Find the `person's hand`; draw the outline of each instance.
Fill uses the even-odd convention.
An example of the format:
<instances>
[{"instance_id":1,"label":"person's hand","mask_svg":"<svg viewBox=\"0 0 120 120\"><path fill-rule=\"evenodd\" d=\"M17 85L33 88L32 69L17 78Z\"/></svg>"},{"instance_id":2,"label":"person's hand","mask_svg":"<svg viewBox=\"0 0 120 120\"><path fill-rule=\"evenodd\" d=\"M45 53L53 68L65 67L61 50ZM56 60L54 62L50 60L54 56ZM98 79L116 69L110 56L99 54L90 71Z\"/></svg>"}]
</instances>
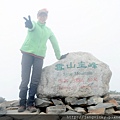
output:
<instances>
[{"instance_id":1,"label":"person's hand","mask_svg":"<svg viewBox=\"0 0 120 120\"><path fill-rule=\"evenodd\" d=\"M60 57L60 60L66 58L66 57L69 53L65 54Z\"/></svg>"},{"instance_id":2,"label":"person's hand","mask_svg":"<svg viewBox=\"0 0 120 120\"><path fill-rule=\"evenodd\" d=\"M28 19L26 17L22 17L26 20L25 23L25 27L30 29L34 26L32 24L30 15L29 14Z\"/></svg>"}]
</instances>

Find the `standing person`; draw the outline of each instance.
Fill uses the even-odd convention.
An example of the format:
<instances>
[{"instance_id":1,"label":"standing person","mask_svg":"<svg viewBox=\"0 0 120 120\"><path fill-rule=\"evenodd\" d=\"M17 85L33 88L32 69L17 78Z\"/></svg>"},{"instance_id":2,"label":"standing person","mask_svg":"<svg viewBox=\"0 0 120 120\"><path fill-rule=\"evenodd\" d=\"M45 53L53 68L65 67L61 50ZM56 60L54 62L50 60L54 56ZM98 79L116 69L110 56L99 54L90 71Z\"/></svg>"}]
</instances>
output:
<instances>
[{"instance_id":1,"label":"standing person","mask_svg":"<svg viewBox=\"0 0 120 120\"><path fill-rule=\"evenodd\" d=\"M22 112L25 111L26 107L26 103L27 105L27 109L31 112L36 112L37 110L34 105L35 100L35 96L40 79L42 70L43 62L46 52L47 47L46 46L47 40L49 39L53 47L55 54L56 58L59 60L66 57L67 54L61 56L59 46L55 36L51 29L46 26L46 21L48 16L48 12L46 9L42 9L38 11L37 16L38 21L37 22L31 21L31 17L29 16L28 15L28 19L24 17L25 21L25 27L28 28L28 32L24 42L20 50L21 50L22 54L22 61L21 63L22 67L22 71L21 75L22 79L19 89L20 87L19 98L20 98L18 112ZM30 82L30 86L28 95L28 99L27 100L27 95L29 80ZM30 73L31 75L31 82L30 79ZM31 71L31 67L32 69L32 74Z\"/></svg>"}]
</instances>

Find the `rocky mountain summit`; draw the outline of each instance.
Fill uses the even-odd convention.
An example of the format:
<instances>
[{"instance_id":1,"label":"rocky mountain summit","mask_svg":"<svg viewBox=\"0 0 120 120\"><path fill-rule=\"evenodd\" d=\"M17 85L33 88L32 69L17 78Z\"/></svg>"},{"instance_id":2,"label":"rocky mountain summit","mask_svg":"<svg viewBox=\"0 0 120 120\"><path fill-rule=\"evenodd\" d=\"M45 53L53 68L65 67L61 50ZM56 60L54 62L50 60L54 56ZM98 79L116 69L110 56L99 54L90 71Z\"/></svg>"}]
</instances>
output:
<instances>
[{"instance_id":1,"label":"rocky mountain summit","mask_svg":"<svg viewBox=\"0 0 120 120\"><path fill-rule=\"evenodd\" d=\"M28 115L26 119L32 120L34 119L47 120L48 118L39 118L42 116L46 117L45 116L49 117L49 119L50 120L66 120L73 119L71 115L75 117L76 115L76 120L84 120L82 119L89 116L89 120L93 118L90 116L94 115L95 116L93 117L102 115L104 117L108 117L106 116L111 115L111 120L113 116L114 117L118 118L120 114L120 94L117 95L112 93L113 94L109 93L109 84L112 74L112 73L107 64L99 60L89 53L83 52L72 52L74 53L69 53L69 55L64 59L58 61L52 65L43 68L41 79L39 83L37 93L37 97L35 100L35 105L38 111L35 113L30 113L26 110L25 112L21 113L17 112L19 100L7 101L5 101L5 99L1 97L0 100L0 116L1 114L0 120L5 118L6 117L10 117L5 119L8 120L24 120L24 116L23 115ZM97 120L101 120L106 118L96 118ZM16 117L19 117L14 115L16 115L22 115L18 118ZM33 115L32 117L30 116Z\"/></svg>"}]
</instances>

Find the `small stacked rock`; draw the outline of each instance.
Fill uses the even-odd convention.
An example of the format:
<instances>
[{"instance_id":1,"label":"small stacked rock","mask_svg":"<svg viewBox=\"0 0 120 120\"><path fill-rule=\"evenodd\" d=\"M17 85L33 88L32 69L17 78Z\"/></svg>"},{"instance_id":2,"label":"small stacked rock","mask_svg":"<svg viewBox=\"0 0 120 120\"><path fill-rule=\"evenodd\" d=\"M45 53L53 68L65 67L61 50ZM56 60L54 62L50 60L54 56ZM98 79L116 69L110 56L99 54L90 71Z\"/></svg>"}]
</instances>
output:
<instances>
[{"instance_id":1,"label":"small stacked rock","mask_svg":"<svg viewBox=\"0 0 120 120\"><path fill-rule=\"evenodd\" d=\"M25 112L21 113L19 113L17 112L19 100L9 101L5 101L1 103L0 102L0 120L1 120L1 118L7 118L4 120L7 120L8 115L9 115L10 118L8 120L17 120L16 117L17 116L13 116L14 114L21 115L35 115L39 116L44 115L59 115L55 117L55 120L56 120L59 118L61 120L65 117L65 115L85 116L92 115L97 115L95 116L101 115L105 116L112 115L120 115L120 94L116 95L118 96L108 93L106 95L102 96L94 96L83 98L68 97L46 98L36 98L35 103L35 105L38 111L35 113L30 113L26 110ZM24 118L22 116L22 118L21 120ZM34 118L36 116L32 117ZM50 119L52 120L52 118Z\"/></svg>"},{"instance_id":2,"label":"small stacked rock","mask_svg":"<svg viewBox=\"0 0 120 120\"><path fill-rule=\"evenodd\" d=\"M60 97L56 98L47 99L36 98L36 107L40 109L42 113L44 112L46 114L77 114L85 115L94 114L99 115L116 114L120 114L120 102L118 101L108 93L109 94L107 94L103 96L94 96L83 98L68 97L62 98L63 97L59 98Z\"/></svg>"}]
</instances>

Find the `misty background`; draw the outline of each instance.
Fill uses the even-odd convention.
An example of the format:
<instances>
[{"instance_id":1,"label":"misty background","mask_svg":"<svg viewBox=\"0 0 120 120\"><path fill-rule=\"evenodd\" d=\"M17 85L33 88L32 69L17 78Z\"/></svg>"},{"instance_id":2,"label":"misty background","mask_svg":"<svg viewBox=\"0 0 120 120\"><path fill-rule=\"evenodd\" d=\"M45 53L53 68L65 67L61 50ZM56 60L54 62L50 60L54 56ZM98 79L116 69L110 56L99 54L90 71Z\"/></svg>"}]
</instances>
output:
<instances>
[{"instance_id":1,"label":"misty background","mask_svg":"<svg viewBox=\"0 0 120 120\"><path fill-rule=\"evenodd\" d=\"M46 20L46 25L51 28L55 35L58 41L61 50L61 54L64 54L72 52L89 52L98 59L103 62L107 64L112 72L112 77L110 81L110 90L120 91L119 79L120 79L120 37L120 0L34 0L36 1L30 0L26 0L22 1L16 0L1 0L0 3L0 96L5 98L6 100L10 100L19 99L19 87L21 80L21 55L20 48L24 41L28 30L24 26L25 19L24 21L23 17L30 15L32 20L37 21L37 14L38 10L43 8L47 8L49 12L47 22ZM51 44L48 39L47 48L47 52L46 56L44 60L44 66L42 67L49 66L57 61Z\"/></svg>"}]
</instances>

